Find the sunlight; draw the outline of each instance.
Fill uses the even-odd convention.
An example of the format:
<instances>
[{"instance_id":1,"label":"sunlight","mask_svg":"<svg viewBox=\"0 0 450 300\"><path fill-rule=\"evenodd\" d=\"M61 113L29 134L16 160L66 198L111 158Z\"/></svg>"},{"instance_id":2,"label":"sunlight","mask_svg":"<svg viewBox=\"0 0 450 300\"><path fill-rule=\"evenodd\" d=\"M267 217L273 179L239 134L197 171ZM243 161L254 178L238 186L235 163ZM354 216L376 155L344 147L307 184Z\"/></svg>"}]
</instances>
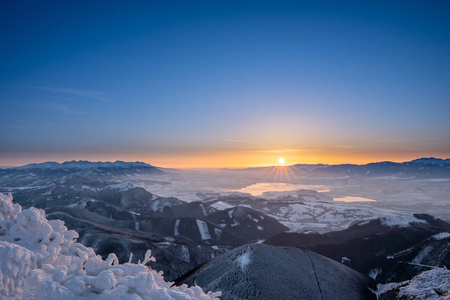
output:
<instances>
[{"instance_id":1,"label":"sunlight","mask_svg":"<svg viewBox=\"0 0 450 300\"><path fill-rule=\"evenodd\" d=\"M278 160L279 164L284 164L285 160L283 157L280 157Z\"/></svg>"}]
</instances>

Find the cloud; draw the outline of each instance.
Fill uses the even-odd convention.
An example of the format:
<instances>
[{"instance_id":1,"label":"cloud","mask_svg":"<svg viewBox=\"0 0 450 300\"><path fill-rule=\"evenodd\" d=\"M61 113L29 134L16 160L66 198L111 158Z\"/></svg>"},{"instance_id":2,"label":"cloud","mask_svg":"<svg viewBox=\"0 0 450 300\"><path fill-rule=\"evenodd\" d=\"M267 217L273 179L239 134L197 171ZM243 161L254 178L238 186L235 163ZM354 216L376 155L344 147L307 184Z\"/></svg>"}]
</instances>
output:
<instances>
[{"instance_id":1,"label":"cloud","mask_svg":"<svg viewBox=\"0 0 450 300\"><path fill-rule=\"evenodd\" d=\"M80 96L94 99L101 100L107 102L111 102L111 100L108 96L112 96L115 94L109 93L90 91L81 90L69 89L60 88L41 86L30 86L28 87L32 88L51 91L51 92L67 94Z\"/></svg>"}]
</instances>

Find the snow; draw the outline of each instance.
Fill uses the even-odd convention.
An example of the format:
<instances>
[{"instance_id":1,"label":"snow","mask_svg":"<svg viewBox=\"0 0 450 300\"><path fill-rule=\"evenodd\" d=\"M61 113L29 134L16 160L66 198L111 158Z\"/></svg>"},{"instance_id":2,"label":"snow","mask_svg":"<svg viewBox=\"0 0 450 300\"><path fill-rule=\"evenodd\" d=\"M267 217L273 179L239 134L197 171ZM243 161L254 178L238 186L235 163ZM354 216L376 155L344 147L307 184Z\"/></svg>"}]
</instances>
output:
<instances>
[{"instance_id":1,"label":"snow","mask_svg":"<svg viewBox=\"0 0 450 300\"><path fill-rule=\"evenodd\" d=\"M257 226L257 229L262 231L263 230L265 229L261 226Z\"/></svg>"},{"instance_id":2,"label":"snow","mask_svg":"<svg viewBox=\"0 0 450 300\"><path fill-rule=\"evenodd\" d=\"M376 294L378 300L379 298L380 300L380 296L385 293L386 293L391 290L395 289L405 284L405 282L398 283L394 282L394 283L381 284L377 284L377 290L373 292Z\"/></svg>"},{"instance_id":3,"label":"snow","mask_svg":"<svg viewBox=\"0 0 450 300\"><path fill-rule=\"evenodd\" d=\"M181 259L187 262L190 262L190 253L188 247L184 245L182 245L181 250Z\"/></svg>"},{"instance_id":4,"label":"snow","mask_svg":"<svg viewBox=\"0 0 450 300\"><path fill-rule=\"evenodd\" d=\"M341 259L341 263L344 263L346 261L350 261L352 260L346 257L342 257Z\"/></svg>"},{"instance_id":5,"label":"snow","mask_svg":"<svg viewBox=\"0 0 450 300\"><path fill-rule=\"evenodd\" d=\"M83 199L75 203L69 204L68 207L77 207L86 208L88 202L95 202L98 200L87 198L85 199Z\"/></svg>"},{"instance_id":6,"label":"snow","mask_svg":"<svg viewBox=\"0 0 450 300\"><path fill-rule=\"evenodd\" d=\"M369 207L363 202L363 204L339 202L328 203L322 200L313 202L293 203L282 206L276 210L271 211L270 215L289 228L291 232L303 232L312 230L321 233L346 229L350 225L357 221L369 221L377 218L391 216L396 216L396 214L382 210ZM364 225L364 223L359 224Z\"/></svg>"},{"instance_id":7,"label":"snow","mask_svg":"<svg viewBox=\"0 0 450 300\"><path fill-rule=\"evenodd\" d=\"M206 216L207 214L207 213L206 209L202 203L199 205L202 210L203 215Z\"/></svg>"},{"instance_id":8,"label":"snow","mask_svg":"<svg viewBox=\"0 0 450 300\"><path fill-rule=\"evenodd\" d=\"M44 211L33 207L22 211L20 205L12 203L12 196L0 194L0 270L0 299L148 299L217 299L220 293L204 293L201 288L196 286L189 288L185 285L178 287L171 287L173 283L165 282L161 272L157 272L145 265L154 260L149 249L146 254L144 262L136 264L129 263L119 264L116 254L110 254L106 260L95 254L94 250L74 241L79 235L74 231L68 230L60 220L46 220Z\"/></svg>"},{"instance_id":9,"label":"snow","mask_svg":"<svg viewBox=\"0 0 450 300\"><path fill-rule=\"evenodd\" d=\"M215 236L216 234L217 239L220 239L222 235L222 230L218 228L214 228Z\"/></svg>"},{"instance_id":10,"label":"snow","mask_svg":"<svg viewBox=\"0 0 450 300\"><path fill-rule=\"evenodd\" d=\"M128 191L130 189L134 188L134 186L129 183L119 183L117 184L110 185L104 188L107 189L113 189L117 190L121 192Z\"/></svg>"},{"instance_id":11,"label":"snow","mask_svg":"<svg viewBox=\"0 0 450 300\"><path fill-rule=\"evenodd\" d=\"M431 237L437 240L441 240L445 239L450 238L450 233L448 232L442 232L438 234L437 234Z\"/></svg>"},{"instance_id":12,"label":"snow","mask_svg":"<svg viewBox=\"0 0 450 300\"><path fill-rule=\"evenodd\" d=\"M419 219L411 215L401 215L403 216L385 217L381 218L381 221L382 225L390 227L396 227L394 226L403 227L409 227L411 223L422 223L426 224L427 223L425 220Z\"/></svg>"},{"instance_id":13,"label":"snow","mask_svg":"<svg viewBox=\"0 0 450 300\"><path fill-rule=\"evenodd\" d=\"M221 201L217 201L219 202L216 202L210 205L214 208L218 210L224 210L228 209L233 208L233 206Z\"/></svg>"},{"instance_id":14,"label":"snow","mask_svg":"<svg viewBox=\"0 0 450 300\"><path fill-rule=\"evenodd\" d=\"M367 220L369 221L364 221L357 224L357 225L362 226L366 225L372 220Z\"/></svg>"},{"instance_id":15,"label":"snow","mask_svg":"<svg viewBox=\"0 0 450 300\"><path fill-rule=\"evenodd\" d=\"M374 280L382 273L382 269L378 268L374 268L376 269L371 269L368 274L368 277L372 278Z\"/></svg>"},{"instance_id":16,"label":"snow","mask_svg":"<svg viewBox=\"0 0 450 300\"><path fill-rule=\"evenodd\" d=\"M178 218L175 223L174 230L174 236L175 236L179 235L179 231L178 227L179 228L180 221Z\"/></svg>"},{"instance_id":17,"label":"snow","mask_svg":"<svg viewBox=\"0 0 450 300\"><path fill-rule=\"evenodd\" d=\"M406 253L411 252L414 248L415 247L412 247L405 249L396 253L392 255L388 255L387 258L388 259L394 259L396 256L405 254Z\"/></svg>"},{"instance_id":18,"label":"snow","mask_svg":"<svg viewBox=\"0 0 450 300\"><path fill-rule=\"evenodd\" d=\"M250 255L250 251L248 251L244 253L243 254L236 258L236 260L240 266L242 270L249 264L251 260Z\"/></svg>"},{"instance_id":19,"label":"snow","mask_svg":"<svg viewBox=\"0 0 450 300\"><path fill-rule=\"evenodd\" d=\"M156 211L163 212L165 207L170 207L182 204L182 203L179 199L170 197L168 198L162 197L158 197L154 195L153 194L152 201L153 201L152 204L151 209L156 212Z\"/></svg>"},{"instance_id":20,"label":"snow","mask_svg":"<svg viewBox=\"0 0 450 300\"><path fill-rule=\"evenodd\" d=\"M252 206L248 204L239 204L239 207L243 207L252 209Z\"/></svg>"},{"instance_id":21,"label":"snow","mask_svg":"<svg viewBox=\"0 0 450 300\"><path fill-rule=\"evenodd\" d=\"M427 246L411 261L411 263L416 264L420 264L424 258L428 256L429 254L433 249L433 247L431 246Z\"/></svg>"},{"instance_id":22,"label":"snow","mask_svg":"<svg viewBox=\"0 0 450 300\"><path fill-rule=\"evenodd\" d=\"M211 236L209 232L207 223L201 220L196 219L197 224L199 231L201 235L202 240L206 240L211 239Z\"/></svg>"},{"instance_id":23,"label":"snow","mask_svg":"<svg viewBox=\"0 0 450 300\"><path fill-rule=\"evenodd\" d=\"M398 299L439 299L443 300L446 299L450 299L450 271L445 268L434 268L434 269L423 272L411 279L407 285L399 288Z\"/></svg>"}]
</instances>

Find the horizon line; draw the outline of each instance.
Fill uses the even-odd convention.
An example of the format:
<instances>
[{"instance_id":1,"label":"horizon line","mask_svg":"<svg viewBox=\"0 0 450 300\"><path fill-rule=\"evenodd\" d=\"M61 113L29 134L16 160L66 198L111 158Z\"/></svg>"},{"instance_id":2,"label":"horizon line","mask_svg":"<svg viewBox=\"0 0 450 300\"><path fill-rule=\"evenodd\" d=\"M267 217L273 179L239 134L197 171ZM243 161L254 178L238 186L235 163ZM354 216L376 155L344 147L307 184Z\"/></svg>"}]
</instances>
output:
<instances>
[{"instance_id":1,"label":"horizon line","mask_svg":"<svg viewBox=\"0 0 450 300\"><path fill-rule=\"evenodd\" d=\"M375 163L389 162L396 163L404 163L409 162L420 159L430 159L445 160L449 160L450 158L444 158L429 156L431 157L420 157L410 160L405 161L395 160L383 160L373 161L366 163L351 163L347 162L343 163L303 163L299 162L290 164L256 164L236 166L200 167L169 167L159 166L145 161L135 160L120 160L122 159L99 161L82 159L78 160L60 160L50 161L50 160L17 165L18 164L10 165L0 165L0 169L7 169L12 168L21 167L33 164L56 163L61 164L69 162L76 162L109 163L121 162L132 163L144 163L152 166L157 168L168 169L193 170L209 170L232 169L247 169L254 168L277 167L288 167L298 165L325 165L329 166L338 165L365 165Z\"/></svg>"}]
</instances>

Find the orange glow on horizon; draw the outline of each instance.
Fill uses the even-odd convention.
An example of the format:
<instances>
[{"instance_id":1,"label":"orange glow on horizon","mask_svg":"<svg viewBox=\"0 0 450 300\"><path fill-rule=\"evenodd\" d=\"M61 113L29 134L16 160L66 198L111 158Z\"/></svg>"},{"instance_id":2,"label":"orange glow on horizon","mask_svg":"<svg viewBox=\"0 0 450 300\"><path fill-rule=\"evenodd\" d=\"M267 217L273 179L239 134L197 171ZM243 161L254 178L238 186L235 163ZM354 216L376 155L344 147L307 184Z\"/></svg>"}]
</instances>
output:
<instances>
[{"instance_id":1,"label":"orange glow on horizon","mask_svg":"<svg viewBox=\"0 0 450 300\"><path fill-rule=\"evenodd\" d=\"M167 168L189 169L200 168L242 168L276 166L280 169L279 176L282 176L280 172L285 172L283 176L288 176L289 170L287 166L297 164L364 164L383 161L403 162L422 157L428 157L447 158L450 156L446 153L372 153L368 154L362 153L346 153L332 154L321 151L314 151L298 153L282 153L284 160L282 164L280 154L278 151L270 151L249 151L227 152L200 153L174 154L167 153L149 154L120 154L116 153L98 154L48 154L39 156L5 157L0 161L0 167L7 167L18 166L33 163L38 163L52 161L61 162L75 160L106 161L114 161L118 160L127 161L141 161L158 167Z\"/></svg>"}]
</instances>

